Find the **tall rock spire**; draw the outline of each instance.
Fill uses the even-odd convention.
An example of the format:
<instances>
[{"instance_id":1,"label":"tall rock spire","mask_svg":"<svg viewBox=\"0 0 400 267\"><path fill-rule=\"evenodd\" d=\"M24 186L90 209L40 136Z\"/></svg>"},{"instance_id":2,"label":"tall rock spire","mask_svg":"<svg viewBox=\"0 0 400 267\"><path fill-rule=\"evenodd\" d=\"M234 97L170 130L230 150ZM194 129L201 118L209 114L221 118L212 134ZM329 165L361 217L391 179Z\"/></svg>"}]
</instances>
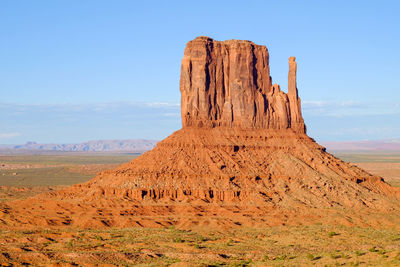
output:
<instances>
[{"instance_id":1,"label":"tall rock spire","mask_svg":"<svg viewBox=\"0 0 400 267\"><path fill-rule=\"evenodd\" d=\"M288 83L288 94L295 96L297 99L298 95L297 84L296 78L297 80L296 74L297 76L297 64L295 61L296 58L294 57L290 57L289 60L289 64Z\"/></svg>"},{"instance_id":2,"label":"tall rock spire","mask_svg":"<svg viewBox=\"0 0 400 267\"><path fill-rule=\"evenodd\" d=\"M306 132L306 128L304 122L301 112L301 101L298 96L297 81L297 64L294 57L290 57L289 60L288 84L288 95L290 106L290 126L293 130L298 131L302 131Z\"/></svg>"}]
</instances>

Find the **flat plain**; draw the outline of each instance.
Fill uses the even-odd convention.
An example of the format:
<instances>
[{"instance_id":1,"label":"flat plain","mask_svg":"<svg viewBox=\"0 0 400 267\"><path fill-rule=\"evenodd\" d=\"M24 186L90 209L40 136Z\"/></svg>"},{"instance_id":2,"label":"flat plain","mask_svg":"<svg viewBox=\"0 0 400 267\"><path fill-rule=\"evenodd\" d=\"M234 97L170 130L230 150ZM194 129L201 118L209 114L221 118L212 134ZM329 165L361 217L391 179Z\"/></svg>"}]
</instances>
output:
<instances>
[{"instance_id":1,"label":"flat plain","mask_svg":"<svg viewBox=\"0 0 400 267\"><path fill-rule=\"evenodd\" d=\"M134 265L149 266L308 266L400 266L400 229L379 229L348 226L329 225L322 222L314 225L284 226L259 229L240 227L232 229L201 229L185 230L173 228L77 229L66 227L62 229L0 231L0 265L5 266L32 265L77 266L130 266ZM113 168L137 156L130 154L88 154L67 153L54 155L14 155L0 156L0 201L5 202L20 199L55 190L77 183L85 182L102 170ZM391 185L400 187L400 153L334 153L339 157L384 178Z\"/></svg>"},{"instance_id":2,"label":"flat plain","mask_svg":"<svg viewBox=\"0 0 400 267\"><path fill-rule=\"evenodd\" d=\"M350 162L367 171L370 173L383 177L385 181L393 186L400 187L400 153L395 153L391 152L385 153L361 153L363 152L353 153L355 152L349 153L339 152L333 154L345 161Z\"/></svg>"},{"instance_id":3,"label":"flat plain","mask_svg":"<svg viewBox=\"0 0 400 267\"><path fill-rule=\"evenodd\" d=\"M85 153L59 153L54 155L0 155L0 201L7 201L25 198L38 194L55 190L71 185L85 182L102 170L111 169L138 156L137 154L117 154Z\"/></svg>"}]
</instances>

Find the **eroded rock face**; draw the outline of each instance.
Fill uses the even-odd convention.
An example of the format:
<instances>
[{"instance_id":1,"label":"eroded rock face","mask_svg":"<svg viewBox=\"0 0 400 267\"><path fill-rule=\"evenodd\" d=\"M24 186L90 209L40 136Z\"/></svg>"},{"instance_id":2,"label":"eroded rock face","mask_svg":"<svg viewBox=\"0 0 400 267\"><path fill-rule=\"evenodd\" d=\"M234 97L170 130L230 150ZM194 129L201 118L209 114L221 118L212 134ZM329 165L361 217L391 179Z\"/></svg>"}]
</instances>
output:
<instances>
[{"instance_id":1,"label":"eroded rock face","mask_svg":"<svg viewBox=\"0 0 400 267\"><path fill-rule=\"evenodd\" d=\"M187 44L182 62L180 86L180 90L182 95L181 102L182 121L183 127L191 126L198 127L216 127L220 126L235 127L242 129L290 129L300 133L306 133L296 86L296 64L294 56L289 59L289 89L287 94L281 91L279 85L272 85L269 67L269 56L267 48L249 41L233 40L220 42L207 37L198 37Z\"/></svg>"}]
</instances>

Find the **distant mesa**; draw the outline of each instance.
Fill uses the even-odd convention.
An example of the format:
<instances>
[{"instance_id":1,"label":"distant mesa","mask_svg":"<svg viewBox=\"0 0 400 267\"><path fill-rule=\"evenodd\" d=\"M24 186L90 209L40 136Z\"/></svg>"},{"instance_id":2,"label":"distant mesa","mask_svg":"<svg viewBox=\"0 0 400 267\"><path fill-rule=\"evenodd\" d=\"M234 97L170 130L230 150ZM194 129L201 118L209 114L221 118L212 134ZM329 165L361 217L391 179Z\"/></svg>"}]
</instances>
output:
<instances>
[{"instance_id":1,"label":"distant mesa","mask_svg":"<svg viewBox=\"0 0 400 267\"><path fill-rule=\"evenodd\" d=\"M294 57L289 57L288 90L286 94L270 77L269 54L265 46L239 40L216 41L208 37L199 37L187 43L182 62L180 85L181 98L182 128L158 143L155 148L139 157L113 170L103 171L88 182L49 194L1 205L0 212L0 227L63 227L67 225L75 227L165 227L172 225L182 228L205 227L222 227L291 225L323 223L368 226L396 226L400 220L399 190L385 183L383 178L372 175L353 165L342 161L330 154L306 134L306 128L301 112L301 104L296 84L297 65Z\"/></svg>"},{"instance_id":2,"label":"distant mesa","mask_svg":"<svg viewBox=\"0 0 400 267\"><path fill-rule=\"evenodd\" d=\"M0 153L1 149L18 152L23 151L39 151L72 152L121 152L142 153L146 151L150 150L156 146L157 140L133 139L128 140L98 140L90 141L82 143L74 144L39 144L36 142L30 141L24 144L24 145L6 146L2 148L0 146Z\"/></svg>"},{"instance_id":3,"label":"distant mesa","mask_svg":"<svg viewBox=\"0 0 400 267\"><path fill-rule=\"evenodd\" d=\"M329 151L334 152L400 152L400 140L393 139L395 140L376 140L354 141L341 141L321 142Z\"/></svg>"}]
</instances>

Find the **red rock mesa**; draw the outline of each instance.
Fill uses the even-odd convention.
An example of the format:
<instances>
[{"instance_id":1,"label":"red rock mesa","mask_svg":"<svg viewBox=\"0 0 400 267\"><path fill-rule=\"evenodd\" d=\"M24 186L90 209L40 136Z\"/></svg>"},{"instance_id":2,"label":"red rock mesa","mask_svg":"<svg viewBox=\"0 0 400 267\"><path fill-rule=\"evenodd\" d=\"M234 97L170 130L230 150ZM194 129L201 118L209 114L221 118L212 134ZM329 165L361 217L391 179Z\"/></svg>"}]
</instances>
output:
<instances>
[{"instance_id":1,"label":"red rock mesa","mask_svg":"<svg viewBox=\"0 0 400 267\"><path fill-rule=\"evenodd\" d=\"M207 37L199 37L187 44L182 62L180 88L182 96L181 101L181 107L183 127L215 127L222 126L241 129L273 129L277 130L289 128L298 133L305 133L304 121L301 115L301 106L296 87L296 64L294 56L289 59L289 87L288 94L283 93L278 85L272 85L269 68L269 56L267 48L248 41L231 40L223 42L219 42Z\"/></svg>"},{"instance_id":2,"label":"red rock mesa","mask_svg":"<svg viewBox=\"0 0 400 267\"><path fill-rule=\"evenodd\" d=\"M183 228L207 226L237 227L241 225L262 226L289 224L336 223L358 225L397 225L399 221L399 191L385 183L383 178L372 175L353 165L346 163L326 152L324 148L306 135L306 129L301 112L301 104L296 84L297 65L294 57L289 57L288 93L284 93L277 84L272 85L269 68L269 56L267 48L248 41L232 40L220 42L207 37L199 37L187 43L182 63L180 87L181 94L182 128L162 141L152 150L114 170L104 171L88 182L46 195L37 196L27 200L3 204L0 213L1 227L62 227L69 225L80 227L130 227L134 226L159 227L173 224Z\"/></svg>"}]
</instances>

